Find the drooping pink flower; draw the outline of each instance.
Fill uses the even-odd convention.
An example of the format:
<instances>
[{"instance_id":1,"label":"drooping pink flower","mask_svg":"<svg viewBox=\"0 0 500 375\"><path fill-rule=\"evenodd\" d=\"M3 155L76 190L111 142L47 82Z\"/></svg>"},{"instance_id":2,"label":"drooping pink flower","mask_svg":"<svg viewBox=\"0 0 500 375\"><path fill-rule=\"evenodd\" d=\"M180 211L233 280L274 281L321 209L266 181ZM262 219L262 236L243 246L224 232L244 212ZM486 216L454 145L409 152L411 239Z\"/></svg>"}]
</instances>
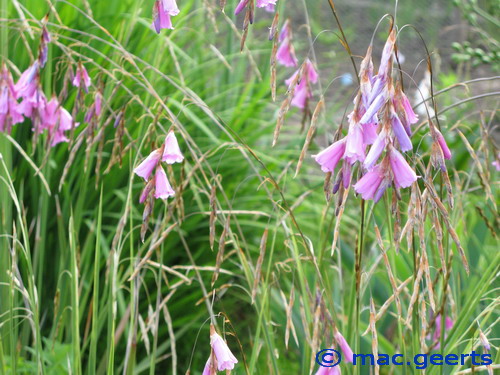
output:
<instances>
[{"instance_id":1,"label":"drooping pink flower","mask_svg":"<svg viewBox=\"0 0 500 375\"><path fill-rule=\"evenodd\" d=\"M434 335L433 333L432 340L433 342L437 342L436 345L431 349L438 350L440 349L440 341L442 329L441 324L442 317L440 313L436 317ZM447 336L447 332L452 329L454 324L453 320L449 317L447 316L445 319L444 336L445 340Z\"/></svg>"},{"instance_id":2,"label":"drooping pink flower","mask_svg":"<svg viewBox=\"0 0 500 375\"><path fill-rule=\"evenodd\" d=\"M216 361L211 354L205 365L202 375L211 375L215 373L216 373L217 369Z\"/></svg>"},{"instance_id":3,"label":"drooping pink flower","mask_svg":"<svg viewBox=\"0 0 500 375\"><path fill-rule=\"evenodd\" d=\"M292 35L290 21L286 20L280 33L279 38L280 45L277 51L276 56L278 63L284 66L288 67L297 66L298 62L296 57L292 43Z\"/></svg>"},{"instance_id":4,"label":"drooping pink flower","mask_svg":"<svg viewBox=\"0 0 500 375\"><path fill-rule=\"evenodd\" d=\"M54 96L46 105L41 113L40 111L41 120L40 127L34 131L41 132L46 129L48 132L52 147L62 142L67 142L68 139L65 133L66 132L78 126L79 124L74 122L70 113L60 105L58 99Z\"/></svg>"},{"instance_id":5,"label":"drooping pink flower","mask_svg":"<svg viewBox=\"0 0 500 375\"><path fill-rule=\"evenodd\" d=\"M316 155L313 155L313 157L317 163L321 166L322 171L326 173L329 172L334 172L337 165L340 160L344 155L346 146L346 138L344 138L334 143Z\"/></svg>"},{"instance_id":6,"label":"drooping pink flower","mask_svg":"<svg viewBox=\"0 0 500 375\"><path fill-rule=\"evenodd\" d=\"M495 170L500 171L500 152L498 153L497 154L496 160L492 162L492 165L497 169Z\"/></svg>"},{"instance_id":7,"label":"drooping pink flower","mask_svg":"<svg viewBox=\"0 0 500 375\"><path fill-rule=\"evenodd\" d=\"M95 97L95 103L94 101L95 107L95 113L97 117L99 117L102 111L102 95L100 91L97 91Z\"/></svg>"},{"instance_id":8,"label":"drooping pink flower","mask_svg":"<svg viewBox=\"0 0 500 375\"><path fill-rule=\"evenodd\" d=\"M264 9L265 11L270 13L274 13L276 9L275 6L275 4L271 3L270 4L264 7Z\"/></svg>"},{"instance_id":9,"label":"drooping pink flower","mask_svg":"<svg viewBox=\"0 0 500 375\"><path fill-rule=\"evenodd\" d=\"M355 191L362 196L363 200L375 200L375 196L385 177L382 166L377 164L373 169L369 171L364 175L358 181L354 186ZM383 195L383 191L376 195L381 197Z\"/></svg>"},{"instance_id":10,"label":"drooping pink flower","mask_svg":"<svg viewBox=\"0 0 500 375\"><path fill-rule=\"evenodd\" d=\"M443 157L448 160L451 159L452 154L442 134L439 130L435 129L437 141L443 154Z\"/></svg>"},{"instance_id":11,"label":"drooping pink flower","mask_svg":"<svg viewBox=\"0 0 500 375\"><path fill-rule=\"evenodd\" d=\"M361 124L354 121L355 120L351 118L349 127L348 134L346 138L346 144L345 159L349 161L352 165L357 161L363 162L365 158L366 145L363 138L363 130Z\"/></svg>"},{"instance_id":12,"label":"drooping pink flower","mask_svg":"<svg viewBox=\"0 0 500 375\"><path fill-rule=\"evenodd\" d=\"M156 169L155 178L155 188L154 197L157 199L166 199L175 195L175 192L172 188L169 182L165 172L161 165L157 165Z\"/></svg>"},{"instance_id":13,"label":"drooping pink flower","mask_svg":"<svg viewBox=\"0 0 500 375\"><path fill-rule=\"evenodd\" d=\"M179 14L180 11L176 3L176 0L162 0L163 7L166 12L171 16L175 16Z\"/></svg>"},{"instance_id":14,"label":"drooping pink flower","mask_svg":"<svg viewBox=\"0 0 500 375\"><path fill-rule=\"evenodd\" d=\"M345 358L345 361L349 363L353 363L353 353L350 347L345 339L341 333L337 330L334 335L335 340L340 347Z\"/></svg>"},{"instance_id":15,"label":"drooping pink flower","mask_svg":"<svg viewBox=\"0 0 500 375\"><path fill-rule=\"evenodd\" d=\"M399 151L398 151L393 147L391 145L389 152L389 161L393 176L393 180L396 188L405 188L411 186L418 178L416 174Z\"/></svg>"},{"instance_id":16,"label":"drooping pink flower","mask_svg":"<svg viewBox=\"0 0 500 375\"><path fill-rule=\"evenodd\" d=\"M39 70L39 64L37 60L27 69L22 73L18 81L14 87L14 91L16 94L16 99L23 98L27 96L31 96L37 85L37 81Z\"/></svg>"},{"instance_id":17,"label":"drooping pink flower","mask_svg":"<svg viewBox=\"0 0 500 375\"><path fill-rule=\"evenodd\" d=\"M16 99L16 95L13 82L12 77L5 64L3 64L0 79L0 133L5 131L10 132L11 126L18 123L22 122L24 119L22 112Z\"/></svg>"},{"instance_id":18,"label":"drooping pink flower","mask_svg":"<svg viewBox=\"0 0 500 375\"><path fill-rule=\"evenodd\" d=\"M170 131L165 139L165 143L164 150L162 157L162 161L163 161L169 164L179 163L183 161L184 157L179 147L177 139L174 132Z\"/></svg>"},{"instance_id":19,"label":"drooping pink flower","mask_svg":"<svg viewBox=\"0 0 500 375\"><path fill-rule=\"evenodd\" d=\"M255 5L259 8L266 8L267 11L270 6L272 6L273 8L272 7L273 11L276 4L277 0L256 0L256 1ZM251 0L241 0L235 9L234 14L237 15L243 11L248 5L250 1Z\"/></svg>"},{"instance_id":20,"label":"drooping pink flower","mask_svg":"<svg viewBox=\"0 0 500 375\"><path fill-rule=\"evenodd\" d=\"M172 24L171 17L172 14L165 10L164 5L162 0L156 0L153 9L153 22L152 26L157 33L161 33L159 32L163 29L172 29L174 28Z\"/></svg>"},{"instance_id":21,"label":"drooping pink flower","mask_svg":"<svg viewBox=\"0 0 500 375\"><path fill-rule=\"evenodd\" d=\"M304 64L302 68L295 72L289 79L285 81L289 88L292 89L292 85L295 80L300 73L303 73L298 78L297 84L294 91L294 95L292 100L291 105L296 107L300 109L304 109L307 103L308 99L312 97L312 93L311 91L310 84L317 83L318 79L318 74L315 69L313 65L309 59L307 59Z\"/></svg>"},{"instance_id":22,"label":"drooping pink flower","mask_svg":"<svg viewBox=\"0 0 500 375\"><path fill-rule=\"evenodd\" d=\"M228 370L234 369L234 365L239 362L237 360L230 350L223 338L215 332L215 327L211 326L210 343L215 355L217 362L217 367L219 371Z\"/></svg>"},{"instance_id":23,"label":"drooping pink flower","mask_svg":"<svg viewBox=\"0 0 500 375\"><path fill-rule=\"evenodd\" d=\"M19 110L24 116L33 118L34 115L40 115L42 114L47 103L47 100L45 95L37 80L30 85L23 93L23 99L18 108Z\"/></svg>"},{"instance_id":24,"label":"drooping pink flower","mask_svg":"<svg viewBox=\"0 0 500 375\"><path fill-rule=\"evenodd\" d=\"M91 80L86 69L83 65L82 63L78 63L75 76L74 77L72 82L73 86L80 88L84 88L87 93L89 88L91 84Z\"/></svg>"},{"instance_id":25,"label":"drooping pink flower","mask_svg":"<svg viewBox=\"0 0 500 375\"><path fill-rule=\"evenodd\" d=\"M146 181L148 181L153 171L160 162L162 156L161 149L157 149L151 152L149 156L134 169L134 173L141 177Z\"/></svg>"}]
</instances>

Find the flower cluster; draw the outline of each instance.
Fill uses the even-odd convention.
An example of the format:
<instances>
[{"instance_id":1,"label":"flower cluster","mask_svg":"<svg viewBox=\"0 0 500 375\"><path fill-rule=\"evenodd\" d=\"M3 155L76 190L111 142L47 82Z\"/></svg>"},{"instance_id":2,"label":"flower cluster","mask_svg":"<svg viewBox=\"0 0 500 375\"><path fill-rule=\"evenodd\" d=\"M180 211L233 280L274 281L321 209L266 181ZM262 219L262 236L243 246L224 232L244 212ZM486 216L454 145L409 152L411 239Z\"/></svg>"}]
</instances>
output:
<instances>
[{"instance_id":1,"label":"flower cluster","mask_svg":"<svg viewBox=\"0 0 500 375\"><path fill-rule=\"evenodd\" d=\"M223 338L216 332L215 328L212 324L210 327L210 336L211 354L205 365L202 375L214 375L217 371L228 371L234 369L234 365L239 362L237 360L230 350Z\"/></svg>"},{"instance_id":2,"label":"flower cluster","mask_svg":"<svg viewBox=\"0 0 500 375\"><path fill-rule=\"evenodd\" d=\"M171 186L164 170L160 162L165 162L169 164L179 163L183 161L184 157L181 152L175 135L173 131L170 131L166 137L164 142L161 147L155 150L143 161L134 169L134 173L144 179L147 183L140 197L140 203L144 203L152 193L154 198L159 199L166 199L175 195L175 192ZM154 171L154 178L150 178Z\"/></svg>"},{"instance_id":3,"label":"flower cluster","mask_svg":"<svg viewBox=\"0 0 500 375\"><path fill-rule=\"evenodd\" d=\"M309 59L306 59L300 68L299 67L291 77L285 81L289 91L293 92L293 96L290 105L303 110L307 107L308 100L312 97L312 91L311 84L314 84L318 82L318 75L312 63ZM288 18L283 25L278 38L279 46L276 53L276 61L281 65L287 67L297 67L298 63L292 41L292 30L290 21Z\"/></svg>"},{"instance_id":4,"label":"flower cluster","mask_svg":"<svg viewBox=\"0 0 500 375\"><path fill-rule=\"evenodd\" d=\"M0 80L0 131L10 133L13 125L23 122L25 118L31 119L35 137L45 132L48 136L47 142L52 147L62 142L68 142L67 132L77 127L79 123L75 122L72 115L63 107L58 97L54 95L48 100L41 86L40 77L41 70L47 62L48 48L51 38L47 28L43 25L38 57L21 75L15 85L11 74L5 64L2 65ZM91 80L83 64L79 63L76 74L73 80L73 85L77 87L84 87L86 92L91 84ZM97 108L97 99L95 105Z\"/></svg>"},{"instance_id":5,"label":"flower cluster","mask_svg":"<svg viewBox=\"0 0 500 375\"><path fill-rule=\"evenodd\" d=\"M163 29L174 29L172 24L171 17L179 14L179 10L175 0L156 0L154 4L153 11L153 20L152 27L158 34Z\"/></svg>"},{"instance_id":6,"label":"flower cluster","mask_svg":"<svg viewBox=\"0 0 500 375\"><path fill-rule=\"evenodd\" d=\"M324 172L333 173L341 160L343 165L336 178L333 189L334 194L342 185L345 190L351 185L351 171L354 164L358 161L365 174L354 185L354 189L365 200L371 199L376 202L381 198L388 187L394 186L397 190L408 187L419 178L402 155L413 148L411 140L412 132L411 126L419 120L398 81L394 86L392 76L392 65L396 39L396 31L392 30L384 47L378 72L374 75L370 46L361 64L359 76L360 80L360 87L354 102L354 110L348 115L349 125L348 134L318 154L313 156ZM440 150L433 150L433 156L439 160L435 163L444 169L444 159L449 159L451 154L441 133L431 125L431 133L435 146Z\"/></svg>"}]
</instances>

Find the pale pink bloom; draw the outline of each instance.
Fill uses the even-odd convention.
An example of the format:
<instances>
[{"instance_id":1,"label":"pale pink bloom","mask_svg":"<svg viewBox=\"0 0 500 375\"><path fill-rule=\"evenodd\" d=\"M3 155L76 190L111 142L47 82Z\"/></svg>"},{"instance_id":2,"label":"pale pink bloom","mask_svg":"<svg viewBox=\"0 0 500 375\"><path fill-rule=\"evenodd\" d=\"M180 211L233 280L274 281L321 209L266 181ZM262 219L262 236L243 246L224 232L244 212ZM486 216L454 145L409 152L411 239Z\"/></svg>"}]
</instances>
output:
<instances>
[{"instance_id":1,"label":"pale pink bloom","mask_svg":"<svg viewBox=\"0 0 500 375\"><path fill-rule=\"evenodd\" d=\"M256 1L255 5L259 8L266 8L269 12L268 7L273 7L271 11L273 11L276 4L277 0L256 0ZM251 0L241 0L239 4L237 6L235 10L234 14L237 15L243 11L248 5L250 1Z\"/></svg>"},{"instance_id":2,"label":"pale pink bloom","mask_svg":"<svg viewBox=\"0 0 500 375\"><path fill-rule=\"evenodd\" d=\"M432 348L435 350L439 350L440 348L441 329L441 322L442 318L440 313L436 316L435 325L435 330L432 339L435 343L437 341L436 345ZM447 332L453 328L454 323L453 321L450 317L446 317L445 320L445 329L444 338L446 339L447 336Z\"/></svg>"},{"instance_id":3,"label":"pale pink bloom","mask_svg":"<svg viewBox=\"0 0 500 375\"><path fill-rule=\"evenodd\" d=\"M211 330L210 343L213 350L214 350L215 356L217 360L218 370L221 371L226 370L230 370L234 369L234 365L239 362L237 360L230 350L223 338L215 332L215 329Z\"/></svg>"},{"instance_id":4,"label":"pale pink bloom","mask_svg":"<svg viewBox=\"0 0 500 375\"><path fill-rule=\"evenodd\" d=\"M208 359L205 365L202 375L211 375L216 372L216 365L212 363L212 354Z\"/></svg>"},{"instance_id":5,"label":"pale pink bloom","mask_svg":"<svg viewBox=\"0 0 500 375\"><path fill-rule=\"evenodd\" d=\"M495 170L500 171L500 151L497 155L497 156L496 160L492 162L492 165L497 169Z\"/></svg>"},{"instance_id":6,"label":"pale pink bloom","mask_svg":"<svg viewBox=\"0 0 500 375\"><path fill-rule=\"evenodd\" d=\"M386 146L388 141L387 136L387 132L383 129L378 135L375 141L371 147L365 159L363 164L365 168L370 169L373 167L384 150Z\"/></svg>"},{"instance_id":7,"label":"pale pink bloom","mask_svg":"<svg viewBox=\"0 0 500 375\"><path fill-rule=\"evenodd\" d=\"M178 15L180 11L177 5L175 0L162 0L163 8L170 16L174 16Z\"/></svg>"},{"instance_id":8,"label":"pale pink bloom","mask_svg":"<svg viewBox=\"0 0 500 375\"><path fill-rule=\"evenodd\" d=\"M312 93L310 87L310 83L317 83L318 79L318 75L312 63L307 59L302 69L302 75L300 76L294 91L294 96L291 102L291 105L301 109L304 109L307 103L308 99L312 97ZM300 73L301 69L298 69L289 79L285 81L289 88L290 89L298 74Z\"/></svg>"},{"instance_id":9,"label":"pale pink bloom","mask_svg":"<svg viewBox=\"0 0 500 375\"><path fill-rule=\"evenodd\" d=\"M291 42L291 27L288 19L284 24L279 36L279 42L281 43L278 49L276 56L278 62L282 65L288 67L297 66L298 63L295 54L293 46Z\"/></svg>"},{"instance_id":10,"label":"pale pink bloom","mask_svg":"<svg viewBox=\"0 0 500 375\"><path fill-rule=\"evenodd\" d=\"M16 99L23 98L27 96L31 96L37 85L37 81L39 69L39 64L36 60L30 67L23 72L18 81L14 86L14 90L16 94Z\"/></svg>"},{"instance_id":11,"label":"pale pink bloom","mask_svg":"<svg viewBox=\"0 0 500 375\"><path fill-rule=\"evenodd\" d=\"M331 145L316 155L313 155L313 157L317 163L321 166L322 171L326 173L329 172L334 172L337 165L340 160L344 155L346 146L346 138L344 138L335 142Z\"/></svg>"},{"instance_id":12,"label":"pale pink bloom","mask_svg":"<svg viewBox=\"0 0 500 375\"><path fill-rule=\"evenodd\" d=\"M183 161L184 157L179 147L177 139L174 132L170 131L165 139L165 144L164 151L162 157L162 161L163 161L169 164L179 163Z\"/></svg>"},{"instance_id":13,"label":"pale pink bloom","mask_svg":"<svg viewBox=\"0 0 500 375\"><path fill-rule=\"evenodd\" d=\"M153 22L152 26L158 34L163 29L173 29L173 27L170 16L172 16L165 9L162 1L157 0L154 5L153 10Z\"/></svg>"},{"instance_id":14,"label":"pale pink bloom","mask_svg":"<svg viewBox=\"0 0 500 375\"><path fill-rule=\"evenodd\" d=\"M148 181L152 173L155 168L160 162L162 156L161 149L157 149L150 153L150 155L134 169L134 173L141 177L146 181Z\"/></svg>"},{"instance_id":15,"label":"pale pink bloom","mask_svg":"<svg viewBox=\"0 0 500 375\"><path fill-rule=\"evenodd\" d=\"M82 63L79 63L77 67L75 76L74 77L72 82L73 86L80 88L83 87L87 93L91 84L91 80L86 69L83 65Z\"/></svg>"},{"instance_id":16,"label":"pale pink bloom","mask_svg":"<svg viewBox=\"0 0 500 375\"><path fill-rule=\"evenodd\" d=\"M345 358L345 361L349 363L353 363L353 353L350 347L345 339L339 331L336 331L334 335L335 340L340 347Z\"/></svg>"},{"instance_id":17,"label":"pale pink bloom","mask_svg":"<svg viewBox=\"0 0 500 375\"><path fill-rule=\"evenodd\" d=\"M157 165L156 169L155 178L155 188L154 197L157 199L166 199L175 195L175 191L172 188L169 182L165 172L161 165Z\"/></svg>"},{"instance_id":18,"label":"pale pink bloom","mask_svg":"<svg viewBox=\"0 0 500 375\"><path fill-rule=\"evenodd\" d=\"M404 188L408 187L417 180L418 177L414 171L409 165L403 156L392 146L389 153L389 160L396 188Z\"/></svg>"},{"instance_id":19,"label":"pale pink bloom","mask_svg":"<svg viewBox=\"0 0 500 375\"><path fill-rule=\"evenodd\" d=\"M271 4L271 3L265 7L264 6L264 10L270 13L273 13L275 10L275 4Z\"/></svg>"},{"instance_id":20,"label":"pale pink bloom","mask_svg":"<svg viewBox=\"0 0 500 375\"><path fill-rule=\"evenodd\" d=\"M451 152L441 132L438 131L440 130L435 129L437 136L437 140L440 147L442 151L443 155L444 158L449 160L450 158L451 160Z\"/></svg>"},{"instance_id":21,"label":"pale pink bloom","mask_svg":"<svg viewBox=\"0 0 500 375\"><path fill-rule=\"evenodd\" d=\"M23 99L18 108L23 115L27 117L32 117L35 109L37 114L42 114L47 103L47 100L44 93L41 88L38 84L38 82L33 82L23 93Z\"/></svg>"},{"instance_id":22,"label":"pale pink bloom","mask_svg":"<svg viewBox=\"0 0 500 375\"><path fill-rule=\"evenodd\" d=\"M385 178L381 165L376 165L373 169L366 173L354 186L355 191L362 196L364 200L374 199L375 195L380 187L382 182ZM378 195L382 196L383 192Z\"/></svg>"},{"instance_id":23,"label":"pale pink bloom","mask_svg":"<svg viewBox=\"0 0 500 375\"><path fill-rule=\"evenodd\" d=\"M412 150L412 144L407 132L404 127L397 114L392 110L391 117L392 129L399 143L401 150L404 152Z\"/></svg>"},{"instance_id":24,"label":"pale pink bloom","mask_svg":"<svg viewBox=\"0 0 500 375\"><path fill-rule=\"evenodd\" d=\"M24 118L16 98L16 94L14 88L14 84L10 73L5 65L3 65L0 80L0 132L6 131L10 132L11 126L18 123L23 122Z\"/></svg>"},{"instance_id":25,"label":"pale pink bloom","mask_svg":"<svg viewBox=\"0 0 500 375\"><path fill-rule=\"evenodd\" d=\"M278 0L256 0L256 6L260 8L266 8L269 6L275 6L277 1Z\"/></svg>"},{"instance_id":26,"label":"pale pink bloom","mask_svg":"<svg viewBox=\"0 0 500 375\"><path fill-rule=\"evenodd\" d=\"M363 139L363 133L361 125L351 120L347 136L346 145L346 149L344 157L347 160L352 164L353 164L357 161L363 162L365 158L365 154L366 146Z\"/></svg>"},{"instance_id":27,"label":"pale pink bloom","mask_svg":"<svg viewBox=\"0 0 500 375\"><path fill-rule=\"evenodd\" d=\"M62 142L67 142L68 138L66 137L65 132L70 130L79 125L78 123L74 123L72 116L67 110L62 107L56 97L53 97L46 105L43 111L40 112L41 122L40 127L34 131L40 132L44 130L48 130L50 140L52 147Z\"/></svg>"}]
</instances>

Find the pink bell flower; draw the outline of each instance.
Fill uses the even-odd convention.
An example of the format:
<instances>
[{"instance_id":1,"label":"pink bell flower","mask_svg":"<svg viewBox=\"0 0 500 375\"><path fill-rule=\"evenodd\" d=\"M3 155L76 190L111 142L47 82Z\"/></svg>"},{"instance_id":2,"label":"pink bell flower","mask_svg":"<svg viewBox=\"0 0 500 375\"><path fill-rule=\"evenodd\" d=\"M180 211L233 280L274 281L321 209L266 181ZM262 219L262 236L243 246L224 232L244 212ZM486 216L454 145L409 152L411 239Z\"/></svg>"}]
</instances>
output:
<instances>
[{"instance_id":1,"label":"pink bell flower","mask_svg":"<svg viewBox=\"0 0 500 375\"><path fill-rule=\"evenodd\" d=\"M352 165L357 161L363 162L365 158L366 143L364 143L362 126L358 123L351 120L347 136L346 144L345 159L349 161Z\"/></svg>"},{"instance_id":2,"label":"pink bell flower","mask_svg":"<svg viewBox=\"0 0 500 375\"><path fill-rule=\"evenodd\" d=\"M177 139L174 132L170 131L165 139L164 147L164 151L162 156L162 160L168 164L180 163L185 159L179 147Z\"/></svg>"},{"instance_id":3,"label":"pink bell flower","mask_svg":"<svg viewBox=\"0 0 500 375\"><path fill-rule=\"evenodd\" d=\"M385 177L381 165L376 165L375 167L360 178L354 186L355 191L365 200L373 200L381 184ZM377 195L382 196L383 192Z\"/></svg>"},{"instance_id":4,"label":"pink bell flower","mask_svg":"<svg viewBox=\"0 0 500 375\"><path fill-rule=\"evenodd\" d=\"M288 19L284 24L279 36L279 42L281 43L277 51L276 57L278 62L282 65L288 67L296 67L298 63L291 40L291 27Z\"/></svg>"},{"instance_id":5,"label":"pink bell flower","mask_svg":"<svg viewBox=\"0 0 500 375\"><path fill-rule=\"evenodd\" d=\"M53 97L46 105L40 114L41 118L41 123L39 128L34 130L40 132L47 129L52 147L62 142L67 142L68 138L66 137L65 132L70 130L79 125L78 123L74 123L72 116L68 111L61 106L57 98Z\"/></svg>"},{"instance_id":6,"label":"pink bell flower","mask_svg":"<svg viewBox=\"0 0 500 375\"><path fill-rule=\"evenodd\" d=\"M416 181L418 177L414 171L409 165L400 152L393 147L391 147L389 153L389 161L393 176L396 188L405 188L410 186Z\"/></svg>"},{"instance_id":7,"label":"pink bell flower","mask_svg":"<svg viewBox=\"0 0 500 375\"><path fill-rule=\"evenodd\" d=\"M277 0L256 0L256 4L255 5L259 8L266 8L267 11L271 5L274 12L274 7L276 4ZM240 13L247 7L251 0L241 0L235 9L234 14L237 15Z\"/></svg>"},{"instance_id":8,"label":"pink bell flower","mask_svg":"<svg viewBox=\"0 0 500 375\"><path fill-rule=\"evenodd\" d=\"M149 156L134 169L134 173L142 178L146 181L148 181L153 171L160 162L162 156L161 149L157 149L151 152Z\"/></svg>"},{"instance_id":9,"label":"pink bell flower","mask_svg":"<svg viewBox=\"0 0 500 375\"><path fill-rule=\"evenodd\" d=\"M175 191L172 188L169 182L165 172L163 168L158 164L156 168L155 179L155 188L154 197L157 199L166 199L175 195Z\"/></svg>"},{"instance_id":10,"label":"pink bell flower","mask_svg":"<svg viewBox=\"0 0 500 375\"><path fill-rule=\"evenodd\" d=\"M180 12L175 0L162 0L163 9L171 16L175 16L179 14Z\"/></svg>"},{"instance_id":11,"label":"pink bell flower","mask_svg":"<svg viewBox=\"0 0 500 375\"><path fill-rule=\"evenodd\" d=\"M0 80L0 132L6 131L10 133L11 126L15 124L23 122L24 118L22 112L16 99L16 95L13 82L12 77L6 66L3 64Z\"/></svg>"},{"instance_id":12,"label":"pink bell flower","mask_svg":"<svg viewBox=\"0 0 500 375\"><path fill-rule=\"evenodd\" d=\"M210 343L215 355L217 362L217 367L219 371L228 370L234 369L234 365L239 362L232 353L224 340L221 336L217 334L214 327L211 325Z\"/></svg>"},{"instance_id":13,"label":"pink bell flower","mask_svg":"<svg viewBox=\"0 0 500 375\"><path fill-rule=\"evenodd\" d=\"M174 28L171 21L171 15L173 15L166 10L164 6L164 2L161 0L157 0L154 5L153 10L153 22L152 26L157 33L161 33L159 32L163 29L172 29Z\"/></svg>"},{"instance_id":14,"label":"pink bell flower","mask_svg":"<svg viewBox=\"0 0 500 375\"><path fill-rule=\"evenodd\" d=\"M442 329L441 325L441 321L442 319L441 314L436 315L435 326L435 330L432 339L433 342L437 342L435 346L431 349L435 350L439 350L440 348L440 341ZM445 325L444 329L445 331L444 336L446 339L447 335L447 332L453 328L454 322L451 318L447 316L445 319Z\"/></svg>"},{"instance_id":15,"label":"pink bell flower","mask_svg":"<svg viewBox=\"0 0 500 375\"><path fill-rule=\"evenodd\" d=\"M344 155L346 146L346 138L344 138L335 142L331 145L316 155L313 155L313 157L317 163L321 166L322 171L326 173L329 172L334 172L337 165L340 160Z\"/></svg>"},{"instance_id":16,"label":"pink bell flower","mask_svg":"<svg viewBox=\"0 0 500 375\"><path fill-rule=\"evenodd\" d=\"M294 96L290 104L300 109L304 109L307 103L308 99L312 97L312 93L310 87L310 83L317 83L318 79L318 74L309 59L307 59L304 64L304 66L293 74L289 79L285 81L289 88L290 89L297 76L303 68L302 76L300 76L294 91Z\"/></svg>"},{"instance_id":17,"label":"pink bell flower","mask_svg":"<svg viewBox=\"0 0 500 375\"><path fill-rule=\"evenodd\" d=\"M350 347L345 339L339 331L337 330L334 335L335 340L340 347L345 358L345 361L349 363L353 363L353 353Z\"/></svg>"},{"instance_id":18,"label":"pink bell flower","mask_svg":"<svg viewBox=\"0 0 500 375\"><path fill-rule=\"evenodd\" d=\"M27 96L31 96L37 85L37 80L39 69L39 64L36 60L31 66L22 73L18 81L14 87L14 91L16 94L16 99L23 98Z\"/></svg>"},{"instance_id":19,"label":"pink bell flower","mask_svg":"<svg viewBox=\"0 0 500 375\"><path fill-rule=\"evenodd\" d=\"M84 67L82 63L79 63L77 67L75 76L74 77L72 82L73 86L80 88L84 88L87 93L89 88L91 84L91 80L85 67Z\"/></svg>"}]
</instances>

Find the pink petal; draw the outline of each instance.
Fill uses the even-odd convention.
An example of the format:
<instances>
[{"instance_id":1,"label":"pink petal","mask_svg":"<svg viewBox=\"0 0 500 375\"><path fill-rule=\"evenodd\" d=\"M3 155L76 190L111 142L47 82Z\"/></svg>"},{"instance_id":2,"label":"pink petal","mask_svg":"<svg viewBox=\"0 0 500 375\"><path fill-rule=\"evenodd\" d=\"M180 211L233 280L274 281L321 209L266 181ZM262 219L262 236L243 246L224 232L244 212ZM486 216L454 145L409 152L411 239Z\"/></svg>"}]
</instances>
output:
<instances>
[{"instance_id":1,"label":"pink petal","mask_svg":"<svg viewBox=\"0 0 500 375\"><path fill-rule=\"evenodd\" d=\"M391 148L389 159L394 178L394 183L397 188L403 188L411 186L412 183L416 181L418 177L414 171L409 165L402 155L395 148Z\"/></svg>"},{"instance_id":2,"label":"pink petal","mask_svg":"<svg viewBox=\"0 0 500 375\"><path fill-rule=\"evenodd\" d=\"M164 151L162 157L162 161L166 162L169 164L179 163L184 160L184 156L183 156L179 147L177 139L173 131L170 131L167 136L165 140L165 144Z\"/></svg>"},{"instance_id":3,"label":"pink petal","mask_svg":"<svg viewBox=\"0 0 500 375\"><path fill-rule=\"evenodd\" d=\"M158 166L156 170L155 177L155 190L154 197L157 199L166 199L175 195L175 191L173 190L163 169L161 166Z\"/></svg>"},{"instance_id":4,"label":"pink petal","mask_svg":"<svg viewBox=\"0 0 500 375\"><path fill-rule=\"evenodd\" d=\"M134 169L134 173L143 178L147 181L149 178L154 169L158 164L160 162L161 156L160 150L155 150L138 166Z\"/></svg>"},{"instance_id":5,"label":"pink petal","mask_svg":"<svg viewBox=\"0 0 500 375\"><path fill-rule=\"evenodd\" d=\"M317 163L321 166L322 171L326 173L329 172L334 172L335 169L338 163L343 156L345 151L346 138L344 138L334 143L316 155L313 155L313 157Z\"/></svg>"}]
</instances>

